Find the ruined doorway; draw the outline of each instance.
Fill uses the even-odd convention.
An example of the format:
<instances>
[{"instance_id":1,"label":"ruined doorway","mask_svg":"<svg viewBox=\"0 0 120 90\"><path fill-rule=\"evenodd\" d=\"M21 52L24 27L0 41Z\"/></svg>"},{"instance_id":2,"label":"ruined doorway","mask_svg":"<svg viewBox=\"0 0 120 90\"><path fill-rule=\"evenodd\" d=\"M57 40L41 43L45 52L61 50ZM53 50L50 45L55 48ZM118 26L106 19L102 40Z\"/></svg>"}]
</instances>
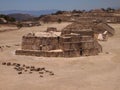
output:
<instances>
[{"instance_id":1,"label":"ruined doorway","mask_svg":"<svg viewBox=\"0 0 120 90\"><path fill-rule=\"evenodd\" d=\"M80 48L80 56L83 56L83 50L84 49Z\"/></svg>"},{"instance_id":2,"label":"ruined doorway","mask_svg":"<svg viewBox=\"0 0 120 90\"><path fill-rule=\"evenodd\" d=\"M39 48L39 50L42 50L43 45L40 45Z\"/></svg>"},{"instance_id":3,"label":"ruined doorway","mask_svg":"<svg viewBox=\"0 0 120 90\"><path fill-rule=\"evenodd\" d=\"M38 48L41 50L42 50L42 47Z\"/></svg>"}]
</instances>

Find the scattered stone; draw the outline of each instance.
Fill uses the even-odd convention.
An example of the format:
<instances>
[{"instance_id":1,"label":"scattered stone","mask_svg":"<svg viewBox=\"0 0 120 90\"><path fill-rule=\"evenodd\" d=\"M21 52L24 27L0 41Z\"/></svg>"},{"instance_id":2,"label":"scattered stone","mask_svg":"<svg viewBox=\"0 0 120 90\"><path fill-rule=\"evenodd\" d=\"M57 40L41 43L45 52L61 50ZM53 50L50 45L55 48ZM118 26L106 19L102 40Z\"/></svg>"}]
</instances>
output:
<instances>
[{"instance_id":1,"label":"scattered stone","mask_svg":"<svg viewBox=\"0 0 120 90\"><path fill-rule=\"evenodd\" d=\"M32 74L32 72L28 72L31 74Z\"/></svg>"},{"instance_id":2,"label":"scattered stone","mask_svg":"<svg viewBox=\"0 0 120 90\"><path fill-rule=\"evenodd\" d=\"M50 73L50 75L54 75L54 73Z\"/></svg>"},{"instance_id":3,"label":"scattered stone","mask_svg":"<svg viewBox=\"0 0 120 90\"><path fill-rule=\"evenodd\" d=\"M45 70L45 72L49 72L51 71Z\"/></svg>"},{"instance_id":4,"label":"scattered stone","mask_svg":"<svg viewBox=\"0 0 120 90\"><path fill-rule=\"evenodd\" d=\"M6 45L7 48L10 48L12 46Z\"/></svg>"},{"instance_id":5,"label":"scattered stone","mask_svg":"<svg viewBox=\"0 0 120 90\"><path fill-rule=\"evenodd\" d=\"M33 66L31 66L31 68L36 68Z\"/></svg>"},{"instance_id":6,"label":"scattered stone","mask_svg":"<svg viewBox=\"0 0 120 90\"><path fill-rule=\"evenodd\" d=\"M9 62L8 61L7 66L10 66L12 64Z\"/></svg>"},{"instance_id":7,"label":"scattered stone","mask_svg":"<svg viewBox=\"0 0 120 90\"><path fill-rule=\"evenodd\" d=\"M16 64L16 67L19 67L20 65L21 64Z\"/></svg>"},{"instance_id":8,"label":"scattered stone","mask_svg":"<svg viewBox=\"0 0 120 90\"><path fill-rule=\"evenodd\" d=\"M14 66L16 66L16 63L11 64Z\"/></svg>"},{"instance_id":9,"label":"scattered stone","mask_svg":"<svg viewBox=\"0 0 120 90\"><path fill-rule=\"evenodd\" d=\"M25 67L25 64L23 64L23 67Z\"/></svg>"},{"instance_id":10,"label":"scattered stone","mask_svg":"<svg viewBox=\"0 0 120 90\"><path fill-rule=\"evenodd\" d=\"M53 75L55 74L51 71L45 69L44 67L40 68L35 68L35 66L27 66L24 64L22 65L18 63L4 62L2 62L2 65L13 66L16 71L18 71L18 74L23 74L24 71L25 72L29 72L27 73L31 74L35 72L39 72L37 73L40 74L40 78L41 76L42 78L45 73L49 73L49 75ZM26 73L24 73L24 74L25 74ZM23 72L22 72L22 71L23 71Z\"/></svg>"},{"instance_id":11,"label":"scattered stone","mask_svg":"<svg viewBox=\"0 0 120 90\"><path fill-rule=\"evenodd\" d=\"M30 71L34 71L34 69L30 69Z\"/></svg>"},{"instance_id":12,"label":"scattered stone","mask_svg":"<svg viewBox=\"0 0 120 90\"><path fill-rule=\"evenodd\" d=\"M38 68L35 70L39 71L42 69Z\"/></svg>"},{"instance_id":13,"label":"scattered stone","mask_svg":"<svg viewBox=\"0 0 120 90\"><path fill-rule=\"evenodd\" d=\"M5 61L4 63L3 61L2 65L6 65Z\"/></svg>"},{"instance_id":14,"label":"scattered stone","mask_svg":"<svg viewBox=\"0 0 120 90\"><path fill-rule=\"evenodd\" d=\"M29 67L31 66L26 66L27 69L31 68Z\"/></svg>"},{"instance_id":15,"label":"scattered stone","mask_svg":"<svg viewBox=\"0 0 120 90\"><path fill-rule=\"evenodd\" d=\"M41 74L40 77L43 77Z\"/></svg>"},{"instance_id":16,"label":"scattered stone","mask_svg":"<svg viewBox=\"0 0 120 90\"><path fill-rule=\"evenodd\" d=\"M44 72L39 72L39 74L44 74Z\"/></svg>"},{"instance_id":17,"label":"scattered stone","mask_svg":"<svg viewBox=\"0 0 120 90\"><path fill-rule=\"evenodd\" d=\"M23 70L19 67L20 68L13 68L16 69L17 71L21 71Z\"/></svg>"},{"instance_id":18,"label":"scattered stone","mask_svg":"<svg viewBox=\"0 0 120 90\"><path fill-rule=\"evenodd\" d=\"M29 70L24 70L26 72Z\"/></svg>"},{"instance_id":19,"label":"scattered stone","mask_svg":"<svg viewBox=\"0 0 120 90\"><path fill-rule=\"evenodd\" d=\"M41 70L45 70L44 66L42 69L41 67Z\"/></svg>"},{"instance_id":20,"label":"scattered stone","mask_svg":"<svg viewBox=\"0 0 120 90\"><path fill-rule=\"evenodd\" d=\"M18 72L18 74L22 74L22 72Z\"/></svg>"}]
</instances>

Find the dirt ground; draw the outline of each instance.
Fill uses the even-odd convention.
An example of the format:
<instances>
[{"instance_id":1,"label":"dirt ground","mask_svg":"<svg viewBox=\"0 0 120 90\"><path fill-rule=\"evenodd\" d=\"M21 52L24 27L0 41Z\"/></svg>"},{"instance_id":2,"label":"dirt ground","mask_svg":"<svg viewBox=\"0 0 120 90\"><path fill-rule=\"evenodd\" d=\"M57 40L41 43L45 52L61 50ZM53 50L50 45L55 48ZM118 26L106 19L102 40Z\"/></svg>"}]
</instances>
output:
<instances>
[{"instance_id":1,"label":"dirt ground","mask_svg":"<svg viewBox=\"0 0 120 90\"><path fill-rule=\"evenodd\" d=\"M16 25L10 25L6 24L8 25L4 24L0 24L0 32L5 31L13 30L17 30L17 29Z\"/></svg>"},{"instance_id":2,"label":"dirt ground","mask_svg":"<svg viewBox=\"0 0 120 90\"><path fill-rule=\"evenodd\" d=\"M106 42L100 42L103 47L103 53L101 53L97 56L80 57L70 58L50 58L44 57L24 56L19 56L15 55L15 50L21 48L20 43L21 45L21 40L23 35L31 32L45 31L47 27L54 26L58 28L58 30L60 30L67 25L69 24L67 23L63 23L61 24L47 24L42 26L29 28L23 28L19 30L8 32L0 33L0 46L2 46L2 49L0 49L0 86L0 90L120 90L120 39L120 24L109 24L114 28L115 28L116 32L114 36L109 38L110 39ZM55 75L51 76L46 74L41 77L40 77L38 73L28 74L30 73L24 73L20 75L14 70L12 66L8 66L4 65L1 64L3 62L10 62L14 63L25 64L31 66L40 67L44 67L49 70L53 71Z\"/></svg>"}]
</instances>

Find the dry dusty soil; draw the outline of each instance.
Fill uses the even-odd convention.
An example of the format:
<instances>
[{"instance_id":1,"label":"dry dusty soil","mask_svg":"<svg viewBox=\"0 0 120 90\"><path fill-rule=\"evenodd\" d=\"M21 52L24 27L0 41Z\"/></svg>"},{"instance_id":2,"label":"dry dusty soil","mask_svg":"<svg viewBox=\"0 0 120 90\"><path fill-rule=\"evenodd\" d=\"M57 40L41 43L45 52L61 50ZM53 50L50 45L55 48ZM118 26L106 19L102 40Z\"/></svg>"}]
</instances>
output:
<instances>
[{"instance_id":1,"label":"dry dusty soil","mask_svg":"<svg viewBox=\"0 0 120 90\"><path fill-rule=\"evenodd\" d=\"M24 56L20 56L15 55L15 50L21 48L20 43L21 45L21 40L23 35L29 32L34 32L43 31L47 29L45 28L52 26L57 27L59 31L60 30L67 25L69 24L67 23L64 23L60 24L48 24L37 27L26 28L22 28L22 29L9 32L4 32L0 33L0 46L2 46L2 49L0 49L0 90L120 90L120 24L109 24L114 28L115 28L116 32L114 36L109 38L107 42L100 42L103 47L103 53L101 53L97 56L80 57L70 58L50 58L44 57ZM38 71L28 71L31 69L26 69L26 71L22 71L22 75L20 72L18 75L18 70L14 69L16 64L14 63L16 63L20 64L24 66L24 64L26 65L24 68L25 70L26 66L32 66L37 67L44 68L46 69L40 72L42 72L43 73L38 73ZM2 65L2 62L10 62L15 65ZM52 76L49 72L52 71ZM20 67L19 65L15 67ZM47 71L44 71L48 69L48 73Z\"/></svg>"}]
</instances>

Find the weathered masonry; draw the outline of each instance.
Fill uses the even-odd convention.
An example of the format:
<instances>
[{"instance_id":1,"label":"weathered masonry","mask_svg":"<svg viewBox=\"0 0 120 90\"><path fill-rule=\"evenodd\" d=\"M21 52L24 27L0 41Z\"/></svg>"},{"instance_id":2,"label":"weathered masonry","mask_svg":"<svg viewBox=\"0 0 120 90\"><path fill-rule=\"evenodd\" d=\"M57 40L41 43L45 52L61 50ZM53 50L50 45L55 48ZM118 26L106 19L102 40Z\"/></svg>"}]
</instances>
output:
<instances>
[{"instance_id":1,"label":"weathered masonry","mask_svg":"<svg viewBox=\"0 0 120 90\"><path fill-rule=\"evenodd\" d=\"M16 55L24 55L37 56L54 57L76 57L83 56L98 55L98 53L102 52L102 48L100 44L94 39L94 32L90 29L84 30L73 30L67 31L63 30L62 32L44 32L34 33L30 33L27 35L23 36L22 41L22 49L20 50L16 50Z\"/></svg>"}]
</instances>

